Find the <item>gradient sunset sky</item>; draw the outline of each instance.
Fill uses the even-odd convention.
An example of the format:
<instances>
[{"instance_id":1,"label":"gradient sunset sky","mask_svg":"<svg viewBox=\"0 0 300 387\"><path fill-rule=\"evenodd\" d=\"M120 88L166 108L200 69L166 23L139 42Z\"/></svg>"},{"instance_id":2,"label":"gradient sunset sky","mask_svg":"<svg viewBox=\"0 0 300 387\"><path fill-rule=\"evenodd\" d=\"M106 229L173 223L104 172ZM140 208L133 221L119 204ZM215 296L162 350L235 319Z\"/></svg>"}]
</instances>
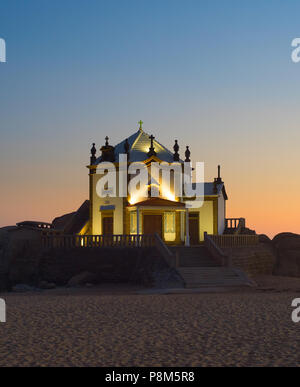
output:
<instances>
[{"instance_id":1,"label":"gradient sunset sky","mask_svg":"<svg viewBox=\"0 0 300 387\"><path fill-rule=\"evenodd\" d=\"M229 198L227 209L227 217L246 217L248 227L271 236L284 231L300 233L300 112L300 64L291 62L292 40L300 35L300 1L250 0L59 0L0 0L0 37L7 41L7 63L0 63L0 227L24 220L51 221L54 217L76 210L88 196L88 165L91 143L95 142L99 150L107 134L114 145L139 129L136 121L143 119L145 132L154 134L161 143L172 149L176 137L183 153L185 145L190 145L193 161L204 161L207 182L216 176L218 163L222 165L222 174Z\"/></svg>"}]
</instances>

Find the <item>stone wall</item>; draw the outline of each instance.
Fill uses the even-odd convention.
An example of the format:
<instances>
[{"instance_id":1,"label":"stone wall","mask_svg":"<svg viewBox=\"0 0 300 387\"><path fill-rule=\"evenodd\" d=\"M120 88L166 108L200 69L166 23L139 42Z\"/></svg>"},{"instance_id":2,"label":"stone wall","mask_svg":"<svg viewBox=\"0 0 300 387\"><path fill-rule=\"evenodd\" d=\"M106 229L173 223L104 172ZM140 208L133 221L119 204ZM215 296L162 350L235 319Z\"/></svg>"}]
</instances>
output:
<instances>
[{"instance_id":1,"label":"stone wall","mask_svg":"<svg viewBox=\"0 0 300 387\"><path fill-rule=\"evenodd\" d=\"M50 249L46 250L41 248L40 237L40 231L14 227L0 229L0 291L8 290L17 284L25 284L37 287L43 280L63 287L73 277L84 272L89 272L94 275L95 283L129 283L152 287L175 287L182 286L182 280L175 270L170 268L155 248L100 248Z\"/></svg>"},{"instance_id":2,"label":"stone wall","mask_svg":"<svg viewBox=\"0 0 300 387\"><path fill-rule=\"evenodd\" d=\"M151 248L144 248L140 249L130 248L124 248L120 249L116 248L93 248L89 249L77 248L72 249L55 249L45 250L40 254L39 261L39 269L38 276L40 280L56 283L58 285L66 285L72 277L83 272L89 272L95 274L95 283L129 283L142 284L151 286L153 281L153 273L158 270L168 269L167 265L163 259L158 255L155 249Z\"/></svg>"},{"instance_id":3,"label":"stone wall","mask_svg":"<svg viewBox=\"0 0 300 387\"><path fill-rule=\"evenodd\" d=\"M231 256L232 260L232 266L239 268L245 272L251 277L261 274L268 275L274 274L273 273L276 261L276 258L271 246L261 243L260 245L238 248L224 248L222 249L226 254Z\"/></svg>"},{"instance_id":4,"label":"stone wall","mask_svg":"<svg viewBox=\"0 0 300 387\"><path fill-rule=\"evenodd\" d=\"M66 286L71 278L87 271L93 275L93 283L97 284L108 283L125 283L138 284L147 287L182 287L182 281L175 271L169 267L164 259L160 256L155 248L85 248L63 249L41 249L40 244L33 240L13 238L10 242L7 234L2 233L0 242L0 291L11 289L15 284L25 284L37 287L43 281L61 286Z\"/></svg>"}]
</instances>

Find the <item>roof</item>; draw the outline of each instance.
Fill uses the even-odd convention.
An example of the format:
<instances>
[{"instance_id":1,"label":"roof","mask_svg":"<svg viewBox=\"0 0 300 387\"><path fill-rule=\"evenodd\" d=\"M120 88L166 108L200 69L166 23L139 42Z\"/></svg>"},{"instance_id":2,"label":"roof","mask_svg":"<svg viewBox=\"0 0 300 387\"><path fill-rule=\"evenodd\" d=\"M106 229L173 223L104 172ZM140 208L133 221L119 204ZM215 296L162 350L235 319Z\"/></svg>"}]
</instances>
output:
<instances>
[{"instance_id":1,"label":"roof","mask_svg":"<svg viewBox=\"0 0 300 387\"><path fill-rule=\"evenodd\" d=\"M205 182L204 185L204 195L207 196L213 196L223 194L226 201L228 198L226 192L224 183L214 185L216 184L213 182ZM194 191L196 187L196 184L202 184L200 183L193 183L193 187ZM217 190L215 192L215 188L216 186Z\"/></svg>"},{"instance_id":2,"label":"roof","mask_svg":"<svg viewBox=\"0 0 300 387\"><path fill-rule=\"evenodd\" d=\"M147 160L149 158L148 154L151 143L150 136L145 132L141 128L139 130L128 138L127 138L129 145L129 162L139 162ZM154 140L153 145L158 159L162 161L170 163L174 161L173 157L173 153L160 143L156 140ZM126 139L115 146L115 160L118 161L119 159L119 154L125 154L124 146L126 141ZM100 156L96 161L96 165L102 161Z\"/></svg>"},{"instance_id":3,"label":"roof","mask_svg":"<svg viewBox=\"0 0 300 387\"><path fill-rule=\"evenodd\" d=\"M136 203L128 206L129 207L143 206L144 207L150 206L161 207L185 207L185 203L180 202L176 202L160 198L155 198L149 198L141 202Z\"/></svg>"}]
</instances>

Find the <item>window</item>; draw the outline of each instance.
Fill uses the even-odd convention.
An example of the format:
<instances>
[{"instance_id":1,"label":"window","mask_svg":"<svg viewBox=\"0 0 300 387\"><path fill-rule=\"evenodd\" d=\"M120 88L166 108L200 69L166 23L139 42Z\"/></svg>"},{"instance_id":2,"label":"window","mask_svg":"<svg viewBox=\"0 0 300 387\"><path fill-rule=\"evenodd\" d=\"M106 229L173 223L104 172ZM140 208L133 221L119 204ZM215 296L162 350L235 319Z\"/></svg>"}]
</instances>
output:
<instances>
[{"instance_id":1,"label":"window","mask_svg":"<svg viewBox=\"0 0 300 387\"><path fill-rule=\"evenodd\" d=\"M137 234L137 213L135 212L130 212L130 234Z\"/></svg>"},{"instance_id":2,"label":"window","mask_svg":"<svg viewBox=\"0 0 300 387\"><path fill-rule=\"evenodd\" d=\"M170 242L175 241L176 237L176 216L175 212L165 212L164 215L164 237L165 241Z\"/></svg>"},{"instance_id":3,"label":"window","mask_svg":"<svg viewBox=\"0 0 300 387\"><path fill-rule=\"evenodd\" d=\"M132 235L136 235L137 233L137 213L136 211L132 211L131 213L130 211L130 234ZM142 217L140 212L139 221L139 234L142 234Z\"/></svg>"}]
</instances>

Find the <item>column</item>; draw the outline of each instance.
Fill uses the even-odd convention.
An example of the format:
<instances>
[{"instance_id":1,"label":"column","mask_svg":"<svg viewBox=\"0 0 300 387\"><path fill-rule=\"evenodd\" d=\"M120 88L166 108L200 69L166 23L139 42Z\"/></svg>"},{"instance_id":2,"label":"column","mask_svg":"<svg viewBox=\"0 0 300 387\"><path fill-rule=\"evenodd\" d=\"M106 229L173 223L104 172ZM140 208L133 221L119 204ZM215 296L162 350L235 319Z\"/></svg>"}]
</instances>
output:
<instances>
[{"instance_id":1,"label":"column","mask_svg":"<svg viewBox=\"0 0 300 387\"><path fill-rule=\"evenodd\" d=\"M139 238L140 221L140 211L138 205L137 207L136 215L137 217L137 245L138 247L140 243Z\"/></svg>"},{"instance_id":2,"label":"column","mask_svg":"<svg viewBox=\"0 0 300 387\"><path fill-rule=\"evenodd\" d=\"M185 222L185 212L181 211L180 214L180 238L181 242L185 242L185 232L184 228Z\"/></svg>"},{"instance_id":3,"label":"column","mask_svg":"<svg viewBox=\"0 0 300 387\"><path fill-rule=\"evenodd\" d=\"M189 213L187 208L186 211L186 232L185 245L186 247L190 247L190 243L189 226Z\"/></svg>"}]
</instances>

